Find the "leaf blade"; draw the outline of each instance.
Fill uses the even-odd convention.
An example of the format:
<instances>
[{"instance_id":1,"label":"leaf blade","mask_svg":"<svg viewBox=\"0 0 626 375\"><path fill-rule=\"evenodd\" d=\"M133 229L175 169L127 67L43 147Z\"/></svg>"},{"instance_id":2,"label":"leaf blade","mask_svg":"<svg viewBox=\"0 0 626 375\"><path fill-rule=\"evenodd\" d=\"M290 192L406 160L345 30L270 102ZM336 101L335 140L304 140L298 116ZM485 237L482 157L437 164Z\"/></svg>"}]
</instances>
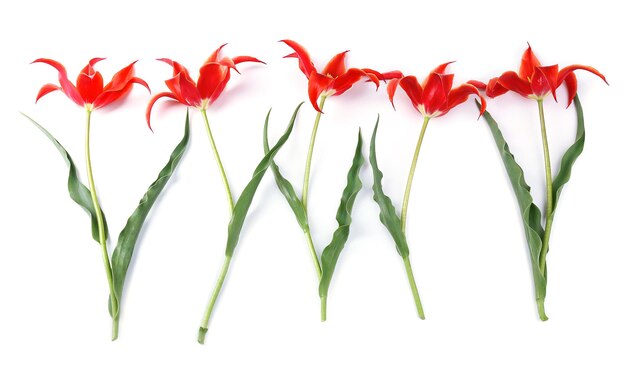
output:
<instances>
[{"instance_id":1,"label":"leaf blade","mask_svg":"<svg viewBox=\"0 0 626 375\"><path fill-rule=\"evenodd\" d=\"M78 178L78 172L73 160L67 151L54 136L32 118L23 113L20 113L25 117L43 133L54 145L64 159L69 169L68 178L68 191L71 199L85 210L90 216L92 237L96 242L100 243L98 225L96 211L93 204L90 191ZM108 228L104 213L101 209L105 230L105 242L109 237Z\"/></svg>"},{"instance_id":2,"label":"leaf blade","mask_svg":"<svg viewBox=\"0 0 626 375\"><path fill-rule=\"evenodd\" d=\"M183 137L172 152L168 161L159 173L157 178L149 187L136 208L128 219L126 224L118 236L118 241L112 255L112 268L114 285L115 297L118 301L118 307L121 303L124 285L125 280L139 235L146 219L152 207L167 184L177 167L185 151L189 141L189 111L187 111ZM118 310L112 313L114 319L119 315L119 307Z\"/></svg>"},{"instance_id":3,"label":"leaf blade","mask_svg":"<svg viewBox=\"0 0 626 375\"><path fill-rule=\"evenodd\" d=\"M287 128L281 137L277 142L264 156L257 166L251 179L245 187L235 205L228 227L228 235L225 253L227 257L232 257L240 237L241 232L246 216L258 187L266 171L270 166L276 154L288 139L292 131L299 110L303 103L300 103L296 108L292 116ZM264 126L264 132L267 131L271 109L267 114Z\"/></svg>"},{"instance_id":4,"label":"leaf blade","mask_svg":"<svg viewBox=\"0 0 626 375\"><path fill-rule=\"evenodd\" d=\"M359 129L357 144L351 167L348 172L346 185L343 191L339 206L337 211L336 218L338 226L334 233L330 243L324 249L321 256L322 274L319 285L319 295L323 300L327 297L330 284L338 259L348 239L352 220L352 209L357 196L362 187L362 183L359 177L360 170L363 165L365 160L362 153L362 137ZM325 319L324 311L321 319Z\"/></svg>"}]
</instances>

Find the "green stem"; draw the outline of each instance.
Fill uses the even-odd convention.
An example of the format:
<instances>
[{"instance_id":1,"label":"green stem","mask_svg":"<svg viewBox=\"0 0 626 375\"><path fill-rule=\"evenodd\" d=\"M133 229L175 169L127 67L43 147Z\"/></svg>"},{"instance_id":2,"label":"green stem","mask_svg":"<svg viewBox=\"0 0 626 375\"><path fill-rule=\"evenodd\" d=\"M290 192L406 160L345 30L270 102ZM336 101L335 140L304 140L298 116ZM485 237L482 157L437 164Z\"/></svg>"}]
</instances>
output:
<instances>
[{"instance_id":1,"label":"green stem","mask_svg":"<svg viewBox=\"0 0 626 375\"><path fill-rule=\"evenodd\" d=\"M318 112L316 116L311 136L305 168L302 196L302 203L306 213L307 209L309 182L310 170L311 164L318 126L321 118L322 112ZM321 96L319 106L320 110L322 110L327 96Z\"/></svg>"},{"instance_id":2,"label":"green stem","mask_svg":"<svg viewBox=\"0 0 626 375\"><path fill-rule=\"evenodd\" d=\"M321 297L321 321L324 322L326 321L327 313L327 298L328 297L325 296Z\"/></svg>"},{"instance_id":3,"label":"green stem","mask_svg":"<svg viewBox=\"0 0 626 375\"><path fill-rule=\"evenodd\" d=\"M539 316L542 321L547 321L548 319L548 317L545 312L545 305L544 307L545 300L544 298L540 298L536 300L537 304L537 307Z\"/></svg>"},{"instance_id":4,"label":"green stem","mask_svg":"<svg viewBox=\"0 0 626 375\"><path fill-rule=\"evenodd\" d=\"M222 179L224 187L226 191L230 212L232 213L234 209L234 203L228 180L217 149L210 127L207 115L205 109L202 109L201 112L203 116L204 121L206 130L211 144L215 159L218 165Z\"/></svg>"},{"instance_id":5,"label":"green stem","mask_svg":"<svg viewBox=\"0 0 626 375\"><path fill-rule=\"evenodd\" d=\"M430 117L424 117L423 123L422 127L415 150L410 169L409 175L407 180L402 208L401 217L401 227L403 232L405 232L406 223L406 219L412 183L414 175L416 164L419 154L423 140Z\"/></svg>"},{"instance_id":6,"label":"green stem","mask_svg":"<svg viewBox=\"0 0 626 375\"><path fill-rule=\"evenodd\" d=\"M408 256L403 258L404 263L406 272L411 288L418 315L420 319L424 320L425 318L423 309L414 277L410 261Z\"/></svg>"},{"instance_id":7,"label":"green stem","mask_svg":"<svg viewBox=\"0 0 626 375\"><path fill-rule=\"evenodd\" d=\"M543 99L537 100L539 112L544 158L545 170L547 206L546 209L546 222L545 231L540 254L539 261L540 270L545 277L546 259L553 218L553 198L552 177L550 156L545 123Z\"/></svg>"},{"instance_id":8,"label":"green stem","mask_svg":"<svg viewBox=\"0 0 626 375\"><path fill-rule=\"evenodd\" d=\"M310 230L305 230L304 232L310 252L311 256L313 260L316 271L318 278L318 280L321 280L322 272L321 266L319 261L318 256L311 237Z\"/></svg>"},{"instance_id":9,"label":"green stem","mask_svg":"<svg viewBox=\"0 0 626 375\"><path fill-rule=\"evenodd\" d=\"M208 330L208 325L213 309L222 287L226 276L228 271L231 260L231 256L226 256L216 285L211 296L211 298L207 307L202 321L199 330L197 339L200 344L204 344L205 337Z\"/></svg>"},{"instance_id":10,"label":"green stem","mask_svg":"<svg viewBox=\"0 0 626 375\"><path fill-rule=\"evenodd\" d=\"M113 317L112 340L116 340L118 336L119 316L119 311L118 302L116 297L114 288L112 270L108 253L105 234L104 220L98 199L92 171L90 152L90 128L91 110L87 108L86 115L86 134L85 143L86 165L91 197L96 215L98 227L99 239L101 247L102 256L108 283L110 296L111 310Z\"/></svg>"}]
</instances>

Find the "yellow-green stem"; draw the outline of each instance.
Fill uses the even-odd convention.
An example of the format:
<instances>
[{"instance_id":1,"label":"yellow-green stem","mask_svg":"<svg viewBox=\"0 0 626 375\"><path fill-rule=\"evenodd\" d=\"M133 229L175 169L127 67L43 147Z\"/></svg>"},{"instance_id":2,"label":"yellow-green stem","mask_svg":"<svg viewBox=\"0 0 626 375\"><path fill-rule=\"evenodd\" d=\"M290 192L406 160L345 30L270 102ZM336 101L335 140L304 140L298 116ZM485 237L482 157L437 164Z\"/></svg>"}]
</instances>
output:
<instances>
[{"instance_id":1,"label":"yellow-green stem","mask_svg":"<svg viewBox=\"0 0 626 375\"><path fill-rule=\"evenodd\" d=\"M414 153L405 189L404 198L402 207L401 218L401 227L403 232L405 232L406 223L406 219L412 183L414 175L416 164L420 151L423 140L427 127L430 117L424 117L423 124Z\"/></svg>"},{"instance_id":2,"label":"yellow-green stem","mask_svg":"<svg viewBox=\"0 0 626 375\"><path fill-rule=\"evenodd\" d=\"M197 339L200 344L204 344L205 337L208 330L208 326L211 315L227 274L231 260L231 256L226 256L224 260L220 274L216 285L211 296L211 298L207 307L202 321L199 330Z\"/></svg>"},{"instance_id":3,"label":"yellow-green stem","mask_svg":"<svg viewBox=\"0 0 626 375\"><path fill-rule=\"evenodd\" d=\"M91 110L87 108L86 115L86 134L85 143L86 165L91 197L96 215L98 227L99 242L101 247L102 256L108 283L110 296L111 312L113 316L112 341L118 338L119 315L119 307L114 288L112 271L106 242L105 233L104 221L101 209L99 203L92 171L90 151L90 128Z\"/></svg>"},{"instance_id":4,"label":"yellow-green stem","mask_svg":"<svg viewBox=\"0 0 626 375\"><path fill-rule=\"evenodd\" d=\"M317 113L314 124L312 132L306 161L304 178L302 194L302 202L306 213L307 209L309 184L309 182L311 163L316 137L318 126L321 118L323 107L327 96L322 95L319 104L320 112Z\"/></svg>"},{"instance_id":5,"label":"yellow-green stem","mask_svg":"<svg viewBox=\"0 0 626 375\"><path fill-rule=\"evenodd\" d=\"M223 183L226 193L230 211L232 215L234 208L234 203L228 180L217 149L210 127L205 108L201 111L204 120L205 126L210 142L214 155L216 161L218 165Z\"/></svg>"},{"instance_id":6,"label":"yellow-green stem","mask_svg":"<svg viewBox=\"0 0 626 375\"><path fill-rule=\"evenodd\" d=\"M423 320L425 319L425 317L423 309L414 277L410 261L408 256L403 258L404 263L406 272L411 288L415 304L419 318Z\"/></svg>"},{"instance_id":7,"label":"yellow-green stem","mask_svg":"<svg viewBox=\"0 0 626 375\"><path fill-rule=\"evenodd\" d=\"M540 120L543 148L545 169L546 191L546 220L545 231L540 254L539 261L540 270L545 277L546 263L546 257L548 250L553 217L553 196L551 163L546 130L544 112L543 99L537 100Z\"/></svg>"},{"instance_id":8,"label":"yellow-green stem","mask_svg":"<svg viewBox=\"0 0 626 375\"><path fill-rule=\"evenodd\" d=\"M317 277L318 275L318 280L321 280L322 272L321 266L319 260L316 250L314 246L310 232L310 229L304 231L304 232L312 259L313 260L316 271Z\"/></svg>"}]
</instances>

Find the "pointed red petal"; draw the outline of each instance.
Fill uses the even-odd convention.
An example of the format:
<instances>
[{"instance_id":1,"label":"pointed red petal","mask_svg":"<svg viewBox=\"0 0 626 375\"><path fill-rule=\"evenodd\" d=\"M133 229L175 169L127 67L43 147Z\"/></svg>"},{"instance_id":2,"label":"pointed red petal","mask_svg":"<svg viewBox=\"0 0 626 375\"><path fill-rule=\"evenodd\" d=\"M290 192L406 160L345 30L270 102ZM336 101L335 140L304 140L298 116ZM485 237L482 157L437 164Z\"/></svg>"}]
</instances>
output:
<instances>
[{"instance_id":1,"label":"pointed red petal","mask_svg":"<svg viewBox=\"0 0 626 375\"><path fill-rule=\"evenodd\" d=\"M314 71L309 78L308 90L309 98L312 104L316 111L322 112L317 103L317 101L322 92L328 90L333 83L333 79L327 76L320 74Z\"/></svg>"},{"instance_id":2,"label":"pointed red petal","mask_svg":"<svg viewBox=\"0 0 626 375\"><path fill-rule=\"evenodd\" d=\"M574 70L584 70L594 74L602 79L605 83L609 84L608 83L604 75L594 68L589 66L579 65L571 65L563 68L558 74L557 83L557 87L560 86L567 76L571 74Z\"/></svg>"},{"instance_id":3,"label":"pointed red petal","mask_svg":"<svg viewBox=\"0 0 626 375\"><path fill-rule=\"evenodd\" d=\"M181 64L177 62L167 58L160 58L156 61L161 61L166 63L171 66L172 66L173 70L173 74L171 75L175 76L181 72L183 72L188 76L190 76L189 72L186 67L185 67Z\"/></svg>"},{"instance_id":4,"label":"pointed red petal","mask_svg":"<svg viewBox=\"0 0 626 375\"><path fill-rule=\"evenodd\" d=\"M86 103L93 103L97 96L101 94L103 90L103 80L102 76L99 72L96 72L92 75L87 75L86 73L82 73L78 76L77 81L76 87L81 96Z\"/></svg>"},{"instance_id":5,"label":"pointed red petal","mask_svg":"<svg viewBox=\"0 0 626 375\"><path fill-rule=\"evenodd\" d=\"M531 87L530 82L519 77L515 72L511 71L507 71L500 76L496 81L503 89L513 91L525 97L527 97L533 94Z\"/></svg>"},{"instance_id":6,"label":"pointed red petal","mask_svg":"<svg viewBox=\"0 0 626 375\"><path fill-rule=\"evenodd\" d=\"M158 94L151 98L150 102L148 104L146 112L146 120L149 128L152 130L151 125L151 112L154 105L159 99L165 97L173 99L177 101L179 101L174 94L173 94L169 92L162 92Z\"/></svg>"},{"instance_id":7,"label":"pointed red petal","mask_svg":"<svg viewBox=\"0 0 626 375\"><path fill-rule=\"evenodd\" d=\"M50 65L58 71L58 77L60 84L62 92L69 98L77 104L83 106L85 102L76 88L68 79L66 70L64 66L58 62L50 59L41 58L32 62L34 63L41 62Z\"/></svg>"},{"instance_id":8,"label":"pointed red petal","mask_svg":"<svg viewBox=\"0 0 626 375\"><path fill-rule=\"evenodd\" d=\"M479 96L481 103L480 115L482 115L486 109L486 102L485 98L481 95L479 91L474 85L467 83L468 84L463 84L451 90L448 96L448 104L446 110L446 112L464 102L473 94Z\"/></svg>"},{"instance_id":9,"label":"pointed red petal","mask_svg":"<svg viewBox=\"0 0 626 375\"><path fill-rule=\"evenodd\" d=\"M404 76L402 72L398 70L393 70L395 71L391 71L382 73L381 74L382 77L378 77L382 80L385 80L398 79L403 77Z\"/></svg>"},{"instance_id":10,"label":"pointed red petal","mask_svg":"<svg viewBox=\"0 0 626 375\"><path fill-rule=\"evenodd\" d=\"M395 111L394 97L400 80L399 78L393 78L387 82L387 92L388 96L393 108L394 108Z\"/></svg>"},{"instance_id":11,"label":"pointed red petal","mask_svg":"<svg viewBox=\"0 0 626 375\"><path fill-rule=\"evenodd\" d=\"M200 68L200 74L198 80L198 90L202 99L210 99L218 87L226 77L229 68L217 63L208 63Z\"/></svg>"},{"instance_id":12,"label":"pointed red petal","mask_svg":"<svg viewBox=\"0 0 626 375\"><path fill-rule=\"evenodd\" d=\"M346 73L345 56L349 51L345 51L336 55L329 61L325 67L322 72L323 75L329 75L334 78L336 78L345 73Z\"/></svg>"},{"instance_id":13,"label":"pointed red petal","mask_svg":"<svg viewBox=\"0 0 626 375\"><path fill-rule=\"evenodd\" d=\"M472 85L478 89L484 91L487 89L487 85L483 82L475 80L471 80L467 82L467 83Z\"/></svg>"},{"instance_id":14,"label":"pointed red petal","mask_svg":"<svg viewBox=\"0 0 626 375\"><path fill-rule=\"evenodd\" d=\"M533 52L529 43L528 47L525 51L522 58L519 70L519 77L523 79L523 80L527 80L531 78L534 72L535 68L541 66L539 61Z\"/></svg>"},{"instance_id":15,"label":"pointed red petal","mask_svg":"<svg viewBox=\"0 0 626 375\"><path fill-rule=\"evenodd\" d=\"M576 77L574 73L570 73L565 77L564 81L567 89L568 95L567 107L569 107L577 93L577 81Z\"/></svg>"},{"instance_id":16,"label":"pointed red petal","mask_svg":"<svg viewBox=\"0 0 626 375\"><path fill-rule=\"evenodd\" d=\"M453 61L451 61L440 65L434 69L431 73L444 74L447 67L449 65L455 62Z\"/></svg>"},{"instance_id":17,"label":"pointed red petal","mask_svg":"<svg viewBox=\"0 0 626 375\"><path fill-rule=\"evenodd\" d=\"M41 88L38 93L36 98L36 102L42 97L46 95L51 92L58 90L61 90L61 87L53 84L46 84L41 87Z\"/></svg>"},{"instance_id":18,"label":"pointed red petal","mask_svg":"<svg viewBox=\"0 0 626 375\"><path fill-rule=\"evenodd\" d=\"M335 78L330 88L336 91L335 92L334 95L341 95L364 77L368 78L376 85L377 89L379 85L379 79L373 74L369 74L360 69L351 68L346 71L346 73Z\"/></svg>"},{"instance_id":19,"label":"pointed red petal","mask_svg":"<svg viewBox=\"0 0 626 375\"><path fill-rule=\"evenodd\" d=\"M127 81L125 86L116 85L109 89L104 91L99 95L97 97L93 103L95 109L103 107L108 105L124 97L131 91L133 83L139 84L143 86L150 92L150 89L147 83L143 80L137 77L133 77Z\"/></svg>"},{"instance_id":20,"label":"pointed red petal","mask_svg":"<svg viewBox=\"0 0 626 375\"><path fill-rule=\"evenodd\" d=\"M258 59L251 56L237 56L233 58L232 59L232 60L234 63L236 65L240 63L247 62L254 62L259 63L266 64L266 63Z\"/></svg>"},{"instance_id":21,"label":"pointed red petal","mask_svg":"<svg viewBox=\"0 0 626 375\"><path fill-rule=\"evenodd\" d=\"M418 106L423 103L422 98L423 90L415 76L409 75L411 76L406 76L400 79L399 82L400 87L404 90L415 108L418 109Z\"/></svg>"},{"instance_id":22,"label":"pointed red petal","mask_svg":"<svg viewBox=\"0 0 626 375\"><path fill-rule=\"evenodd\" d=\"M558 73L558 65L552 65L550 66L543 66L535 67L535 71L531 79L531 87L533 94L539 97L542 97L548 93L551 92L556 101L556 93Z\"/></svg>"},{"instance_id":23,"label":"pointed red petal","mask_svg":"<svg viewBox=\"0 0 626 375\"><path fill-rule=\"evenodd\" d=\"M127 85L128 81L134 77L134 64L138 61L134 61L114 74L110 82L104 87L104 91L111 90L119 90Z\"/></svg>"},{"instance_id":24,"label":"pointed red petal","mask_svg":"<svg viewBox=\"0 0 626 375\"><path fill-rule=\"evenodd\" d=\"M226 72L225 76L219 84L218 84L213 93L209 99L210 104L217 100L224 90L230 78L230 70L227 69Z\"/></svg>"},{"instance_id":25,"label":"pointed red petal","mask_svg":"<svg viewBox=\"0 0 626 375\"><path fill-rule=\"evenodd\" d=\"M493 98L504 94L509 91L508 89L502 86L499 82L499 78L497 77L493 78L488 82L485 94L489 97Z\"/></svg>"},{"instance_id":26,"label":"pointed red petal","mask_svg":"<svg viewBox=\"0 0 626 375\"><path fill-rule=\"evenodd\" d=\"M284 57L294 57L298 58L299 62L299 66L300 70L304 73L307 78L313 73L317 71L308 53L305 48L296 42L291 40L285 39L285 40L278 41L286 44L294 50L294 53L293 53Z\"/></svg>"},{"instance_id":27,"label":"pointed red petal","mask_svg":"<svg viewBox=\"0 0 626 375\"><path fill-rule=\"evenodd\" d=\"M166 84L171 91L181 103L184 103L189 106L198 106L201 101L201 96L194 82L185 71L180 71L177 75L172 78L165 81Z\"/></svg>"},{"instance_id":28,"label":"pointed red petal","mask_svg":"<svg viewBox=\"0 0 626 375\"><path fill-rule=\"evenodd\" d=\"M83 74L91 75L95 74L95 69L94 71L93 67L96 63L105 59L106 58L92 58L88 63L81 71L80 73L85 73Z\"/></svg>"},{"instance_id":29,"label":"pointed red petal","mask_svg":"<svg viewBox=\"0 0 626 375\"><path fill-rule=\"evenodd\" d=\"M224 43L213 52L208 58L205 62L205 64L210 63L219 62L219 55L221 51L227 44L228 43Z\"/></svg>"},{"instance_id":30,"label":"pointed red petal","mask_svg":"<svg viewBox=\"0 0 626 375\"><path fill-rule=\"evenodd\" d=\"M424 86L422 96L422 100L426 114L427 115L433 115L439 112L443 112L447 105L447 96L448 92L446 88L450 83L450 78L446 75L435 73L431 73L428 77Z\"/></svg>"}]
</instances>

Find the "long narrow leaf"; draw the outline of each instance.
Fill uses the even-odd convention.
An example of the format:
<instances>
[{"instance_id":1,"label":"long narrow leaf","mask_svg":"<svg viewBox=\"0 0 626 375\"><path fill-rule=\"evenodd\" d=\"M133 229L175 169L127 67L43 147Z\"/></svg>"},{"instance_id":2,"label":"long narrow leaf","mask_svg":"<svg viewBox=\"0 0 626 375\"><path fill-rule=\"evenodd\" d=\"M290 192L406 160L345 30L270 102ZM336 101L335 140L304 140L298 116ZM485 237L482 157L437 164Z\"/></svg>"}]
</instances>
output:
<instances>
[{"instance_id":1,"label":"long narrow leaf","mask_svg":"<svg viewBox=\"0 0 626 375\"><path fill-rule=\"evenodd\" d=\"M402 229L401 220L390 198L383 192L382 183L383 174L379 168L376 153L376 139L379 121L378 118L371 138L370 149L370 154L369 158L374 178L373 188L374 198L380 209L379 219L387 229L394 241L397 250L399 254L403 259L409 257L409 249L406 237Z\"/></svg>"},{"instance_id":2,"label":"long narrow leaf","mask_svg":"<svg viewBox=\"0 0 626 375\"><path fill-rule=\"evenodd\" d=\"M523 170L516 161L497 124L489 112L485 112L483 116L488 124L510 180L513 189L517 198L520 209L531 260L536 297L542 304L546 294L546 275L541 272L539 264L539 260L544 232L541 222L541 211L533 202L529 187L525 180Z\"/></svg>"},{"instance_id":3,"label":"long narrow leaf","mask_svg":"<svg viewBox=\"0 0 626 375\"><path fill-rule=\"evenodd\" d=\"M184 132L184 136L172 152L168 161L159 174L157 178L149 187L139 203L137 207L128 219L125 226L119 235L117 245L113 252L112 259L112 266L115 294L118 301L118 307L121 303L123 290L126 276L140 232L147 216L155 202L173 174L185 151L189 141L189 114L187 110ZM111 315L116 318L119 313L119 309Z\"/></svg>"},{"instance_id":4,"label":"long narrow leaf","mask_svg":"<svg viewBox=\"0 0 626 375\"><path fill-rule=\"evenodd\" d=\"M344 189L336 215L336 219L338 226L334 233L331 241L323 251L321 256L322 274L319 286L319 294L324 303L337 262L342 251L348 239L352 220L351 214L355 200L362 186L362 182L359 178L359 173L361 168L364 163L364 158L362 152L362 139L360 129L359 131L357 144L351 167L348 172L346 185ZM325 315L322 315L322 319L325 320Z\"/></svg>"},{"instance_id":5,"label":"long narrow leaf","mask_svg":"<svg viewBox=\"0 0 626 375\"><path fill-rule=\"evenodd\" d=\"M276 184L283 195L294 213L298 223L305 232L309 230L307 214L302 202L296 193L292 185L281 173L276 163L272 160L271 165ZM265 126L263 136L264 136L263 143L264 151L267 155L269 148L267 130ZM301 103L298 108L303 104Z\"/></svg>"},{"instance_id":6,"label":"long narrow leaf","mask_svg":"<svg viewBox=\"0 0 626 375\"><path fill-rule=\"evenodd\" d=\"M91 226L92 236L95 241L99 243L99 234L96 213L92 200L90 191L85 185L81 183L78 177L77 169L71 157L67 151L44 127L28 116L22 113L23 116L25 117L41 131L54 145L60 153L69 168L68 185L68 189L71 199L84 209L85 209L90 216L91 220ZM108 228L104 214L101 210L105 228L105 241L108 237Z\"/></svg>"},{"instance_id":7,"label":"long narrow leaf","mask_svg":"<svg viewBox=\"0 0 626 375\"><path fill-rule=\"evenodd\" d=\"M563 187L570 179L573 165L584 149L585 137L585 131L583 111L580 101L577 94L574 99L574 102L577 115L577 131L574 143L568 149L564 154L561 160L560 169L553 182L553 192L554 196L553 215Z\"/></svg>"},{"instance_id":8,"label":"long narrow leaf","mask_svg":"<svg viewBox=\"0 0 626 375\"><path fill-rule=\"evenodd\" d=\"M228 236L225 253L227 257L231 257L237 245L246 216L258 187L266 171L270 166L276 154L288 139L292 131L301 103L295 110L288 125L287 129L275 145L265 155L258 165L253 174L252 178L244 189L241 195L235 204L231 219L228 228ZM264 131L267 131L271 109L267 115L264 126Z\"/></svg>"}]
</instances>

